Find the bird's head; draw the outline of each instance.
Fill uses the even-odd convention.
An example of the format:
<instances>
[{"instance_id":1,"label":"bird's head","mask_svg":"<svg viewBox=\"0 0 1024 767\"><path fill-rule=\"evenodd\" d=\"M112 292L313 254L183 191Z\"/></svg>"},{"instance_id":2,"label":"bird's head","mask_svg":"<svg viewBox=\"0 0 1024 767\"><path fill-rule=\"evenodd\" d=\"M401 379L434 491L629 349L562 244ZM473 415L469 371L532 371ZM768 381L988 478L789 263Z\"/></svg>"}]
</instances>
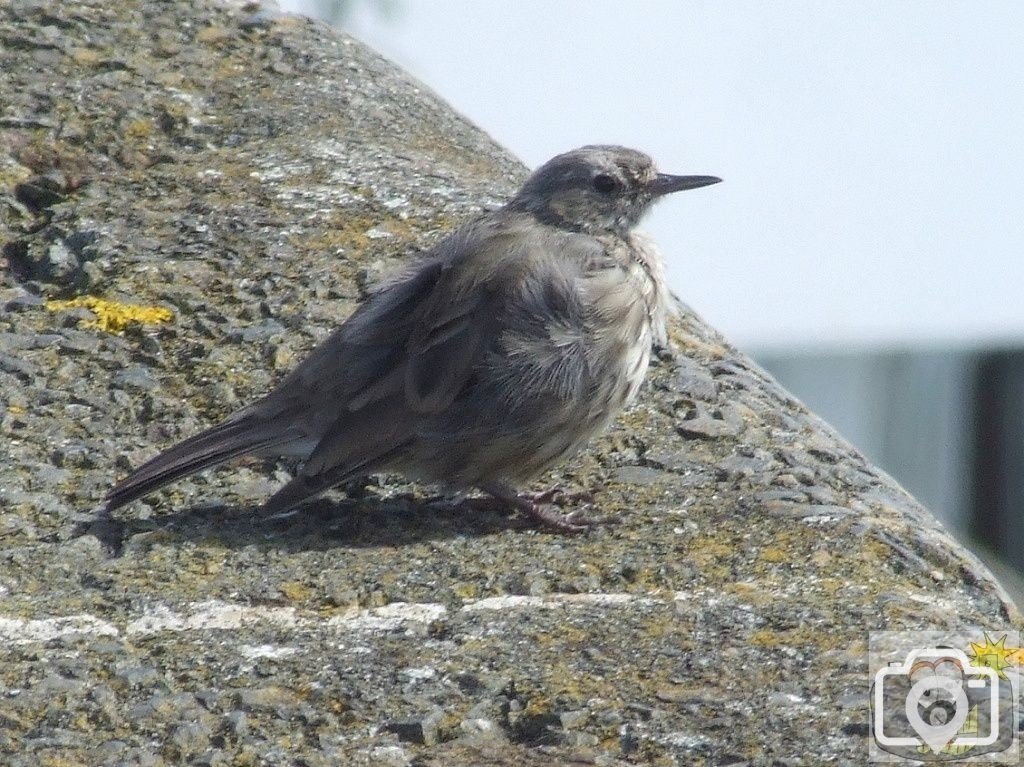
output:
<instances>
[{"instance_id":1,"label":"bird's head","mask_svg":"<svg viewBox=\"0 0 1024 767\"><path fill-rule=\"evenodd\" d=\"M721 179L711 176L677 176L658 173L650 157L639 151L612 145L594 145L584 147L556 156L536 170L527 180L510 204L513 209L530 211L543 221L556 226L590 233L611 232L625 233L634 227L655 200L668 193L719 183Z\"/></svg>"}]
</instances>

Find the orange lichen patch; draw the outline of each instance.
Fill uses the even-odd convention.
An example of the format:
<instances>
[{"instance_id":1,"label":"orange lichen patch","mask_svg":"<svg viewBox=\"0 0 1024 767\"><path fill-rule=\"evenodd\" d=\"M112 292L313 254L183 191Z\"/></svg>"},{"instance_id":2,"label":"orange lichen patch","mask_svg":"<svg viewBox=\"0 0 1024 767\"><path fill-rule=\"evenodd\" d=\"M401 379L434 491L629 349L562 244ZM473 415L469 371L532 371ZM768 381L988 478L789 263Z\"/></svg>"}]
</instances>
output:
<instances>
[{"instance_id":1,"label":"orange lichen patch","mask_svg":"<svg viewBox=\"0 0 1024 767\"><path fill-rule=\"evenodd\" d=\"M173 313L164 307L130 304L108 300L93 296L85 296L67 300L51 300L46 302L45 306L48 311L58 311L74 308L87 308L95 314L97 318L83 323L82 327L96 328L111 333L122 333L132 322L147 325L167 323L173 319Z\"/></svg>"}]
</instances>

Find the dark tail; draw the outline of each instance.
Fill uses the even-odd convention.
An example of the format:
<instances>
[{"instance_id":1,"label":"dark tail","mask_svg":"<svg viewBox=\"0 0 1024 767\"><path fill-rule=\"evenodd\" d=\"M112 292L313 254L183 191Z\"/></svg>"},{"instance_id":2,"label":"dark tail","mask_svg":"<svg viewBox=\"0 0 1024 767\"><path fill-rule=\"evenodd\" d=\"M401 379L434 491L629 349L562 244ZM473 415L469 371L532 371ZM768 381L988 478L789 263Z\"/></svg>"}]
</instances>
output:
<instances>
[{"instance_id":1,"label":"dark tail","mask_svg":"<svg viewBox=\"0 0 1024 767\"><path fill-rule=\"evenodd\" d=\"M237 419L230 419L175 445L144 464L110 490L105 498L105 511L112 511L154 491L176 480L236 457L256 452L293 441L298 435L292 430L251 415Z\"/></svg>"}]
</instances>

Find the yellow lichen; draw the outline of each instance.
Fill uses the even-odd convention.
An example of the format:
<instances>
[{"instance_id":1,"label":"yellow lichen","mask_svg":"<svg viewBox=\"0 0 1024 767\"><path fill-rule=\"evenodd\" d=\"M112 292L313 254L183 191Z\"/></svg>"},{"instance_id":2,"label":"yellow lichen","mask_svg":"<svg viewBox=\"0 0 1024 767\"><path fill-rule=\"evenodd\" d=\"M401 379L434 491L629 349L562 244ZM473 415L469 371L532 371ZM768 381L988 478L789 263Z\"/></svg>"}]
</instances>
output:
<instances>
[{"instance_id":1,"label":"yellow lichen","mask_svg":"<svg viewBox=\"0 0 1024 767\"><path fill-rule=\"evenodd\" d=\"M131 323L148 324L161 324L169 322L173 319L173 313L164 307L130 304L108 300L93 296L85 296L67 300L52 300L45 302L46 310L57 311L74 308L87 308L96 315L96 319L82 323L82 327L95 328L112 333L122 333Z\"/></svg>"},{"instance_id":2,"label":"yellow lichen","mask_svg":"<svg viewBox=\"0 0 1024 767\"><path fill-rule=\"evenodd\" d=\"M307 585L297 581L288 581L280 585L279 590L289 601L302 601L309 598L313 592Z\"/></svg>"},{"instance_id":3,"label":"yellow lichen","mask_svg":"<svg viewBox=\"0 0 1024 767\"><path fill-rule=\"evenodd\" d=\"M212 26L201 29L195 37L198 41L206 44L218 43L229 39L233 36L231 30L225 27Z\"/></svg>"},{"instance_id":4,"label":"yellow lichen","mask_svg":"<svg viewBox=\"0 0 1024 767\"><path fill-rule=\"evenodd\" d=\"M791 552L783 548L775 547L764 547L760 553L760 559L765 562L772 563L786 563L792 561L793 556Z\"/></svg>"},{"instance_id":5,"label":"yellow lichen","mask_svg":"<svg viewBox=\"0 0 1024 767\"><path fill-rule=\"evenodd\" d=\"M136 139L145 139L151 137L154 132L154 125L150 120L141 118L133 120L126 125L123 132L126 137Z\"/></svg>"},{"instance_id":6,"label":"yellow lichen","mask_svg":"<svg viewBox=\"0 0 1024 767\"><path fill-rule=\"evenodd\" d=\"M92 67L98 65L102 59L100 52L94 49L79 47L74 47L70 49L69 54L74 61L80 65Z\"/></svg>"}]
</instances>

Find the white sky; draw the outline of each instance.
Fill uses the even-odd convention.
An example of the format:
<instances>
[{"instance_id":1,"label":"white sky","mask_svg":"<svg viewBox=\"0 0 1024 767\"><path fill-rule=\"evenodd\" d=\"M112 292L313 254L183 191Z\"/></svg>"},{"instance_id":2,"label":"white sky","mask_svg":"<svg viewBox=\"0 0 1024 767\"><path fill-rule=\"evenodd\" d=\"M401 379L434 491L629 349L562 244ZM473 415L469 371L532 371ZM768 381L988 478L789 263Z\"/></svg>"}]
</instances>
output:
<instances>
[{"instance_id":1,"label":"white sky","mask_svg":"<svg viewBox=\"0 0 1024 767\"><path fill-rule=\"evenodd\" d=\"M727 183L678 195L662 203L646 226L663 247L674 290L735 342L750 349L918 343L1019 343L1024 337L1024 5L1016 0L947 3L940 0L811 0L703 2L669 0L398 0L396 13L384 20L363 0L346 25L351 32L402 65L532 166L564 150L586 143L620 143L646 150L666 172L720 175ZM311 0L283 0L284 8L310 10Z\"/></svg>"}]
</instances>

